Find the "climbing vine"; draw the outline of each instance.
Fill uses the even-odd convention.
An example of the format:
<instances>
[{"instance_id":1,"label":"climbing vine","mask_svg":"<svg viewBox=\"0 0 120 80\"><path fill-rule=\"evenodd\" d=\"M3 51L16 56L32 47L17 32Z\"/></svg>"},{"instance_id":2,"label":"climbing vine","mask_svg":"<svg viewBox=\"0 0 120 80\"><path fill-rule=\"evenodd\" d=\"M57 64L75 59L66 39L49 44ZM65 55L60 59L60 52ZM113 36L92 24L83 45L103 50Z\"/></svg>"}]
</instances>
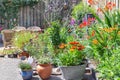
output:
<instances>
[{"instance_id":1,"label":"climbing vine","mask_svg":"<svg viewBox=\"0 0 120 80\"><path fill-rule=\"evenodd\" d=\"M0 26L3 24L5 24L4 28L12 28L17 25L18 14L20 7L29 6L31 7L38 3L40 0L6 0L2 1L0 0L0 15L1 21L0 22Z\"/></svg>"}]
</instances>

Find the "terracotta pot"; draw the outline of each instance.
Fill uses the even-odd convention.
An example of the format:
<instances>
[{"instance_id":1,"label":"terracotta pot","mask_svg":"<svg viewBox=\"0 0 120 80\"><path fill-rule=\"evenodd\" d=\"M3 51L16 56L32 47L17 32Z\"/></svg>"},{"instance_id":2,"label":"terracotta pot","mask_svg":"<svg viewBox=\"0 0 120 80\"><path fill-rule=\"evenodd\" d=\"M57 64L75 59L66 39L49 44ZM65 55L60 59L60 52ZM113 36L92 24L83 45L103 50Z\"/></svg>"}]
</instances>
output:
<instances>
[{"instance_id":1,"label":"terracotta pot","mask_svg":"<svg viewBox=\"0 0 120 80\"><path fill-rule=\"evenodd\" d=\"M21 52L19 55L18 53L18 58L20 58L24 56L24 57L28 58L29 57L29 53L25 51Z\"/></svg>"},{"instance_id":2,"label":"terracotta pot","mask_svg":"<svg viewBox=\"0 0 120 80\"><path fill-rule=\"evenodd\" d=\"M50 64L40 64L38 65L37 66L37 70L38 74L41 78L43 80L48 79L50 76L52 72L52 65Z\"/></svg>"}]
</instances>

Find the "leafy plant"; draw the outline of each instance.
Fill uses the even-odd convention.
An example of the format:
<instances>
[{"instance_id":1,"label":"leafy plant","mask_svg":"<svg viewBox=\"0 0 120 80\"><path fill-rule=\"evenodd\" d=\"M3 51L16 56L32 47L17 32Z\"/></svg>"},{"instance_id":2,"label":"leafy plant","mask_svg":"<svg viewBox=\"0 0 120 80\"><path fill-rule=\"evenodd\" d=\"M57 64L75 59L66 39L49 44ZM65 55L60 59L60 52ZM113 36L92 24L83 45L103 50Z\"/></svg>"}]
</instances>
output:
<instances>
[{"instance_id":1,"label":"leafy plant","mask_svg":"<svg viewBox=\"0 0 120 80\"><path fill-rule=\"evenodd\" d=\"M40 34L39 34L35 37L37 38L33 38L25 45L24 49L25 47L25 50L29 52L29 54L37 59L39 59L39 57L43 55L48 53L47 47L47 43L48 43L46 36L47 38L46 34L42 33Z\"/></svg>"},{"instance_id":2,"label":"leafy plant","mask_svg":"<svg viewBox=\"0 0 120 80\"><path fill-rule=\"evenodd\" d=\"M25 62L21 62L19 65L19 67L22 71L31 70L32 68L32 67L29 63Z\"/></svg>"},{"instance_id":3,"label":"leafy plant","mask_svg":"<svg viewBox=\"0 0 120 80\"><path fill-rule=\"evenodd\" d=\"M84 49L85 47L80 43L76 41L71 41L73 42L70 42L66 44L62 43L59 47L61 51L55 58L56 59L52 59L56 62L54 63L57 63L57 65L62 66L71 66L80 65L82 62L84 58L85 60L85 55L86 55L84 51Z\"/></svg>"},{"instance_id":4,"label":"leafy plant","mask_svg":"<svg viewBox=\"0 0 120 80\"><path fill-rule=\"evenodd\" d=\"M45 30L45 33L48 37L45 39L50 43L47 44L49 52L53 55L59 54L59 45L62 43L66 43L67 35L68 37L68 32L67 28L65 28L59 21L56 21L52 22L50 27L46 29L48 30Z\"/></svg>"},{"instance_id":5,"label":"leafy plant","mask_svg":"<svg viewBox=\"0 0 120 80\"><path fill-rule=\"evenodd\" d=\"M120 78L120 72L119 74L120 69L119 68L120 64L119 63L120 59L116 57L119 57L120 56L119 53L120 51L118 47L116 50L113 50L114 54L112 56L108 57L106 55L106 58L104 60L100 58L100 60L99 58L100 63L97 68L98 73L99 71L99 77L98 75L99 80L111 80L109 79L114 80L119 80Z\"/></svg>"},{"instance_id":6,"label":"leafy plant","mask_svg":"<svg viewBox=\"0 0 120 80\"><path fill-rule=\"evenodd\" d=\"M75 19L80 21L81 24L83 17L84 19L85 14L90 13L94 10L93 9L87 5L86 6L85 4L81 2L73 8L72 15Z\"/></svg>"},{"instance_id":7,"label":"leafy plant","mask_svg":"<svg viewBox=\"0 0 120 80\"><path fill-rule=\"evenodd\" d=\"M52 43L52 44L54 48L58 48L58 46L61 42L60 35L60 23L56 21L57 22L52 22L50 28L51 26L50 36Z\"/></svg>"},{"instance_id":8,"label":"leafy plant","mask_svg":"<svg viewBox=\"0 0 120 80\"><path fill-rule=\"evenodd\" d=\"M93 13L96 19L96 23L91 26L93 27L89 27L89 44L88 42L91 51L94 54L93 57L94 58L100 61L99 62L99 63L97 67L97 71L99 72L98 78L100 79L98 80L119 80L120 78L119 70L120 70L118 66L120 66L119 62L120 60L117 58L115 58L120 56L119 53L120 52L119 47L120 49L119 42L120 38L119 35L119 31L120 31L119 27L119 23L120 19L119 20L120 12L117 10L113 10L113 9L115 6L115 4L111 2L109 2L105 5L104 9L100 8L100 14L101 12L104 17L103 19L97 15L95 14L97 13Z\"/></svg>"},{"instance_id":9,"label":"leafy plant","mask_svg":"<svg viewBox=\"0 0 120 80\"><path fill-rule=\"evenodd\" d=\"M38 63L41 64L47 64L51 63L51 58L49 56L45 55L41 55L39 58L38 60L37 58Z\"/></svg>"},{"instance_id":10,"label":"leafy plant","mask_svg":"<svg viewBox=\"0 0 120 80\"><path fill-rule=\"evenodd\" d=\"M16 46L18 48L23 50L25 45L28 43L29 43L29 41L33 38L35 38L35 34L28 31L22 31L20 32L16 32L12 40L14 46Z\"/></svg>"}]
</instances>

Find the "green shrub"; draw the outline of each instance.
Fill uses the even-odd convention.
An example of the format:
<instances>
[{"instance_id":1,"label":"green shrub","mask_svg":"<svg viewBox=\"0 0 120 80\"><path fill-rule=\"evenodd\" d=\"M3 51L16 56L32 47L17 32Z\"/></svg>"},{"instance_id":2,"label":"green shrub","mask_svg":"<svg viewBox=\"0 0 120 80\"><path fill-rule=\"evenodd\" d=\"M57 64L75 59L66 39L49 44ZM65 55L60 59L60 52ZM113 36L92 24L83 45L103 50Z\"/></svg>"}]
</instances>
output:
<instances>
[{"instance_id":1,"label":"green shrub","mask_svg":"<svg viewBox=\"0 0 120 80\"><path fill-rule=\"evenodd\" d=\"M33 69L32 68L32 67L29 63L25 62L21 62L19 65L19 69L20 67L22 71L29 70Z\"/></svg>"}]
</instances>

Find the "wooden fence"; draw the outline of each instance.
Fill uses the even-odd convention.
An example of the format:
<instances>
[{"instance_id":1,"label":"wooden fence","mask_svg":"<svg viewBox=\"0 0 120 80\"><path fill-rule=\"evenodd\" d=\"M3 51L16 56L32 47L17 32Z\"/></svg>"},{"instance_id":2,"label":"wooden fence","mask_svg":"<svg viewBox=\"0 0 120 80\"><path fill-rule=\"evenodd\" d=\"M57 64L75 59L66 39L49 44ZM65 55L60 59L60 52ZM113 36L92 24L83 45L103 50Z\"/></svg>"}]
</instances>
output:
<instances>
[{"instance_id":1,"label":"wooden fence","mask_svg":"<svg viewBox=\"0 0 120 80\"><path fill-rule=\"evenodd\" d=\"M71 9L74 4L80 3L78 2L82 0L46 0L49 2L42 2L42 1L35 5L36 6L31 6L33 7L27 6L21 7L18 13L18 17L17 19L11 19L11 23L10 24L15 20L16 20L17 24L16 22L16 26L25 26L26 28L30 26L41 26L39 27L44 28L44 24L46 24L46 21L52 21L56 19L58 19L58 17L62 17L62 18L66 16L67 16L67 15ZM3 24L1 25L3 26L8 26L7 21L3 20L5 19L0 18L0 23L5 23ZM64 7L67 7L65 10Z\"/></svg>"}]
</instances>

